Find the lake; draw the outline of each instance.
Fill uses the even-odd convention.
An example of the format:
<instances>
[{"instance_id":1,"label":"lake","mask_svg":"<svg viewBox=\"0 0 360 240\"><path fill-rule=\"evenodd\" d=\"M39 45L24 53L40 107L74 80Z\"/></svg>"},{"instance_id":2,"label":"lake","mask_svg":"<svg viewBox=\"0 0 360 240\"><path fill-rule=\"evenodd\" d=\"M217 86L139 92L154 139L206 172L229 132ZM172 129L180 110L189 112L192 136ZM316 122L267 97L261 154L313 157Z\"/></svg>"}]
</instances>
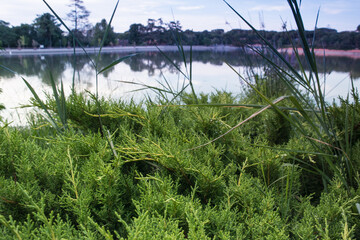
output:
<instances>
[{"instance_id":1,"label":"lake","mask_svg":"<svg viewBox=\"0 0 360 240\"><path fill-rule=\"evenodd\" d=\"M6 66L19 74L19 76L0 68L0 87L3 91L0 95L0 103L4 104L6 109L0 112L0 115L17 125L26 124L26 113L31 110L18 107L28 104L32 95L20 76L24 77L33 87L41 97L45 100L45 92L51 92L50 80L50 72L57 83L63 81L66 93L69 94L73 82L77 91L89 91L95 94L96 84L96 75L94 69L86 55L77 55L75 64L72 54L63 55L30 55L24 56L0 55L0 64ZM135 56L124 61L100 75L98 81L99 95L107 98L118 99L130 99L141 100L145 94L155 96L151 91L134 91L142 86L124 82L133 82L162 88L161 84L169 83L174 90L179 89L188 82L175 67L163 55L156 51L142 52ZM192 55L192 75L194 87L197 93L203 92L208 93L218 90L224 90L239 94L243 91L246 86L233 71L227 66L226 62L230 64L246 78L251 68L259 75L263 75L264 61L252 54L246 54L242 51L194 51ZM346 96L350 85L350 79L353 78L355 85L359 88L360 68L360 59L329 57L325 60L320 58L318 62L322 78L326 78L326 99L330 102L339 95ZM100 69L129 53L106 53L102 54L99 63ZM172 51L165 54L177 65L181 67L182 71L186 72L181 55L176 52ZM189 51L186 57L189 61ZM189 72L189 62L187 66Z\"/></svg>"}]
</instances>

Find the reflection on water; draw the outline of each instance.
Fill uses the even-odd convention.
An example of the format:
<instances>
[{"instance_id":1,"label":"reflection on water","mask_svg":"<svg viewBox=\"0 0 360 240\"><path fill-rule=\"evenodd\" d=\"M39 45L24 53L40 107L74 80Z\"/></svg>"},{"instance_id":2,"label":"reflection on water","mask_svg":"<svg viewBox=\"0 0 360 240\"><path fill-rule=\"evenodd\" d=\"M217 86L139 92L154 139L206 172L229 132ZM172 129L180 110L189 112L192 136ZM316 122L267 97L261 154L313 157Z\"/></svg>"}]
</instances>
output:
<instances>
[{"instance_id":1,"label":"reflection on water","mask_svg":"<svg viewBox=\"0 0 360 240\"><path fill-rule=\"evenodd\" d=\"M31 76L36 76L47 84L47 75L50 71L55 79L60 79L66 68L74 69L79 72L84 71L88 65L91 66L90 60L84 55L78 55L76 58L76 64L74 64L74 60L72 55L58 55L36 56L11 56L0 56L0 63L10 68L19 74L26 77ZM207 51L203 52L193 52L193 62L201 62L199 63L221 66L226 62L234 66L244 66L248 67L253 66L260 66L264 63L262 59L255 55L246 55L240 51L218 52ZM163 70L166 68L171 71L176 71L176 68L171 64L158 52L145 52L124 61L125 64L129 65L131 70L137 72L147 71L148 76L153 76L157 70ZM343 57L329 57L324 60L318 57L318 68L321 73L341 72L350 73L350 76L355 79L360 77L360 59L355 59ZM101 69L117 59L127 55L124 53L107 53L101 55L98 68ZM176 52L168 52L167 54L170 59L178 65L182 63L182 56ZM0 79L14 78L14 74L0 68ZM106 78L113 69L111 69L103 74ZM290 58L290 62L294 62L295 67L297 65L295 59Z\"/></svg>"},{"instance_id":2,"label":"reflection on water","mask_svg":"<svg viewBox=\"0 0 360 240\"><path fill-rule=\"evenodd\" d=\"M0 64L11 69L28 80L38 93L45 91L50 92L50 73L57 82L63 81L68 93L73 83L73 76L75 76L75 86L78 91L87 90L95 93L95 74L94 67L85 55L77 55L75 61L72 55L21 56L4 56L0 57ZM138 87L123 83L118 81L133 81L155 86L159 86L159 82L166 78L175 88L183 79L174 65L168 62L164 56L157 52L145 52L130 58L101 74L99 81L99 95L112 98L141 97L141 93L137 95L128 95ZM236 74L224 63L226 62L233 66L242 73L246 74L248 69L256 69L261 71L264 61L258 56L245 54L241 51L215 52L192 52L194 86L198 92L210 92L216 89L221 89L239 93L243 87ZM360 77L360 59L340 58L329 58L325 60L318 58L320 72L326 76L327 81L328 101L340 94L346 94L350 77L356 79ZM27 104L31 94L19 77L10 72L0 68L0 88L4 89L0 96L0 102L4 104L7 109L0 114L11 119L16 118L18 112L20 116L20 122L24 123L24 110L15 108L22 104ZM101 69L117 59L126 55L125 53L107 53L100 56L98 69ZM167 52L168 57L178 66L182 66L182 56L176 52ZM295 59L289 58L295 67L297 67Z\"/></svg>"}]
</instances>

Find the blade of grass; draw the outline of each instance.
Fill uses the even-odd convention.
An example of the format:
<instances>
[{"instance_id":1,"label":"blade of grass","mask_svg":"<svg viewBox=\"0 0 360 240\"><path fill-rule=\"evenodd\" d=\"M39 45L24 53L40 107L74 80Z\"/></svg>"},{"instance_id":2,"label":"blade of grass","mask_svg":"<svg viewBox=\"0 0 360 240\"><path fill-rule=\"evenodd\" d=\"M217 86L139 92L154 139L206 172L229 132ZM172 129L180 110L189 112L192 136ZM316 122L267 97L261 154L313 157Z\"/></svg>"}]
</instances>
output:
<instances>
[{"instance_id":1,"label":"blade of grass","mask_svg":"<svg viewBox=\"0 0 360 240\"><path fill-rule=\"evenodd\" d=\"M266 46L270 48L272 51L291 71L298 79L301 79L301 77L291 64L280 54L274 46L261 35L259 31L255 28L240 14L225 0L223 0L228 7L239 17L249 26L260 39L264 42Z\"/></svg>"},{"instance_id":2,"label":"blade of grass","mask_svg":"<svg viewBox=\"0 0 360 240\"><path fill-rule=\"evenodd\" d=\"M61 84L61 98L59 98L58 90L56 86L55 81L51 72L49 74L50 78L50 82L52 87L53 93L55 100L57 106L58 114L63 125L65 129L67 128L67 124L66 115L65 111L66 111L64 103L65 96L64 95L62 81Z\"/></svg>"},{"instance_id":3,"label":"blade of grass","mask_svg":"<svg viewBox=\"0 0 360 240\"><path fill-rule=\"evenodd\" d=\"M54 126L56 130L60 132L60 129L51 115L48 110L46 106L37 94L36 92L30 84L22 77L21 77L33 95L35 99L39 104L40 105L42 110L46 113L47 119L51 124L52 125Z\"/></svg>"},{"instance_id":4,"label":"blade of grass","mask_svg":"<svg viewBox=\"0 0 360 240\"><path fill-rule=\"evenodd\" d=\"M256 109L265 107L265 105L251 104L185 104L178 104L176 105L165 105L168 107L218 107L237 108L254 108ZM298 108L290 107L286 107L278 106L279 109L285 111L289 111L300 112ZM309 112L313 112L313 110L311 109L303 109L303 111ZM272 108L271 106L270 110ZM163 105L158 105L161 106Z\"/></svg>"},{"instance_id":5,"label":"blade of grass","mask_svg":"<svg viewBox=\"0 0 360 240\"><path fill-rule=\"evenodd\" d=\"M161 54L163 56L176 68L178 72L180 72L187 80L188 78L188 76L181 70L179 66L176 66L178 65L174 63L167 55L168 54L165 54L157 45L156 47Z\"/></svg>"},{"instance_id":6,"label":"blade of grass","mask_svg":"<svg viewBox=\"0 0 360 240\"><path fill-rule=\"evenodd\" d=\"M140 53L133 53L135 54L131 54L120 58L114 61L110 64L99 71L98 72L97 74L99 74L108 70L118 64L124 61L125 60L130 58L139 54Z\"/></svg>"},{"instance_id":7,"label":"blade of grass","mask_svg":"<svg viewBox=\"0 0 360 240\"><path fill-rule=\"evenodd\" d=\"M190 68L189 83L192 91L193 97L196 103L198 103L197 94L196 96L195 90L193 85L192 70L192 45L190 47Z\"/></svg>"},{"instance_id":8,"label":"blade of grass","mask_svg":"<svg viewBox=\"0 0 360 240\"><path fill-rule=\"evenodd\" d=\"M24 82L33 95L35 100L37 101L40 106L42 110L46 113L46 116L50 124L59 132L60 132L60 129L56 123L56 122L48 110L48 109L36 92L27 80L21 76L20 76L21 78ZM18 75L16 72L0 64L0 67L16 75Z\"/></svg>"},{"instance_id":9,"label":"blade of grass","mask_svg":"<svg viewBox=\"0 0 360 240\"><path fill-rule=\"evenodd\" d=\"M258 111L254 113L249 117L239 123L233 127L223 134L222 134L214 139L206 143L193 148L186 150L189 151L201 148L210 144L218 140L231 132L242 125L255 117L271 107L276 104L286 99L288 97L286 96L282 96L272 102L272 104L270 104L264 107Z\"/></svg>"},{"instance_id":10,"label":"blade of grass","mask_svg":"<svg viewBox=\"0 0 360 240\"><path fill-rule=\"evenodd\" d=\"M143 90L149 89L161 92L169 93L170 94L174 94L174 92L167 90L163 88L160 88L149 85L144 84L135 82L126 81L118 80L118 82L140 86L144 87L140 89L132 90L131 92Z\"/></svg>"},{"instance_id":11,"label":"blade of grass","mask_svg":"<svg viewBox=\"0 0 360 240\"><path fill-rule=\"evenodd\" d=\"M109 31L111 29L111 25L115 14L119 3L119 0L117 0L117 1L112 14L106 29L100 45L100 47L97 58L96 59L96 63L97 65L100 58L100 55L106 39Z\"/></svg>"},{"instance_id":12,"label":"blade of grass","mask_svg":"<svg viewBox=\"0 0 360 240\"><path fill-rule=\"evenodd\" d=\"M79 45L82 49L85 54L95 68L96 66L96 65L92 58L89 55L81 43L76 37L74 33L70 29L61 18L53 9L46 1L47 0L43 0L44 3L60 22L67 30ZM75 45L74 47L74 52L75 50Z\"/></svg>"},{"instance_id":13,"label":"blade of grass","mask_svg":"<svg viewBox=\"0 0 360 240\"><path fill-rule=\"evenodd\" d=\"M61 112L63 120L63 125L64 123L65 128L67 128L67 116L66 101L65 94L64 90L63 81L61 81L61 89L60 93L61 97L60 101L61 105L60 108L61 106Z\"/></svg>"}]
</instances>

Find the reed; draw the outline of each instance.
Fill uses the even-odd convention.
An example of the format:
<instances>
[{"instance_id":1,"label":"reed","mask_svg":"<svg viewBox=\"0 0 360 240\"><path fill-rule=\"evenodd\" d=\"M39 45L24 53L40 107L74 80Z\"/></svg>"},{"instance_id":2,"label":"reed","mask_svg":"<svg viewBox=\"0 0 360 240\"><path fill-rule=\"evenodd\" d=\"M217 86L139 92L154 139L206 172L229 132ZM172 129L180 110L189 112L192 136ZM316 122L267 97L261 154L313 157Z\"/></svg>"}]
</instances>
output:
<instances>
[{"instance_id":1,"label":"reed","mask_svg":"<svg viewBox=\"0 0 360 240\"><path fill-rule=\"evenodd\" d=\"M292 41L292 48L295 54L300 70L296 70L288 60L269 42L261 35L261 32L254 27L235 9L225 0L225 4L242 20L250 27L263 42L264 46L268 49L274 57L270 57L259 50L253 49L269 63L277 74L278 80L283 82L290 92L288 98L291 103L297 110L299 114L287 115L259 90L231 67L246 83L249 86L267 103L293 125L300 134L307 138L317 151L322 168L312 167L322 175L325 189L333 175L337 176L347 188L351 186L356 186L359 180L350 158L350 141L341 142L336 138L337 134L332 118L337 117L330 114L330 105L325 100L325 91L323 87L325 79L320 78L318 70L318 64L316 60L314 51L315 45L307 40L298 1L287 0L296 23L299 42ZM349 118L345 118L346 133L350 136L354 134L353 129L346 123L354 124ZM305 55L305 63L300 61L300 56L298 52L299 44ZM299 88L299 86L306 90L305 95ZM309 72L306 72L304 63L308 66ZM310 98L303 97L309 94ZM305 122L309 128L304 127ZM323 153L329 154L324 157ZM345 108L349 109L349 105Z\"/></svg>"}]
</instances>

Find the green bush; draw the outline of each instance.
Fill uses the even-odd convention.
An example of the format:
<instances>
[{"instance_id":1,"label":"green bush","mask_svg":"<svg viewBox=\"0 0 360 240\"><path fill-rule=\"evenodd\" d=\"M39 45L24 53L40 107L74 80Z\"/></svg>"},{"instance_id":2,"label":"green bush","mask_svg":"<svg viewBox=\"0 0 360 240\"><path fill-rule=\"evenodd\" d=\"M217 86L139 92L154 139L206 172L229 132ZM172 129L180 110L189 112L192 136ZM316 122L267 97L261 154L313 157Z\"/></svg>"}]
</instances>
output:
<instances>
[{"instance_id":1,"label":"green bush","mask_svg":"<svg viewBox=\"0 0 360 240\"><path fill-rule=\"evenodd\" d=\"M18 128L4 127L0 129L0 185L0 209L1 235L3 239L21 238L26 239L58 238L79 239L152 239L156 238L173 239L256 239L263 238L272 239L355 238L359 236L359 219L355 204L359 201L355 187L348 190L335 176L327 193L324 191L320 173L315 171L321 164L313 153L315 148L303 137L298 137L290 127L289 139L278 145L267 131L256 129L264 119L277 118L275 113L269 112L261 115L215 142L197 149L192 148L208 142L226 131L255 110L238 108L209 107L203 108L189 106L161 107L146 102L137 104L105 101L101 118L110 135L102 135L98 127L88 125L92 118L98 121L95 110L90 114L79 114L95 108L96 102L79 99L69 108L83 118L80 122L69 121L67 130L60 133L52 131L50 126L44 126L42 118L34 117L32 123L36 128ZM220 92L210 96L217 101L226 95ZM359 140L353 144L354 160L357 156ZM249 136L251 128L256 132L256 136ZM358 161L353 161L354 166L358 167ZM235 98L231 102L240 103ZM113 110L122 109L122 113Z\"/></svg>"}]
</instances>

